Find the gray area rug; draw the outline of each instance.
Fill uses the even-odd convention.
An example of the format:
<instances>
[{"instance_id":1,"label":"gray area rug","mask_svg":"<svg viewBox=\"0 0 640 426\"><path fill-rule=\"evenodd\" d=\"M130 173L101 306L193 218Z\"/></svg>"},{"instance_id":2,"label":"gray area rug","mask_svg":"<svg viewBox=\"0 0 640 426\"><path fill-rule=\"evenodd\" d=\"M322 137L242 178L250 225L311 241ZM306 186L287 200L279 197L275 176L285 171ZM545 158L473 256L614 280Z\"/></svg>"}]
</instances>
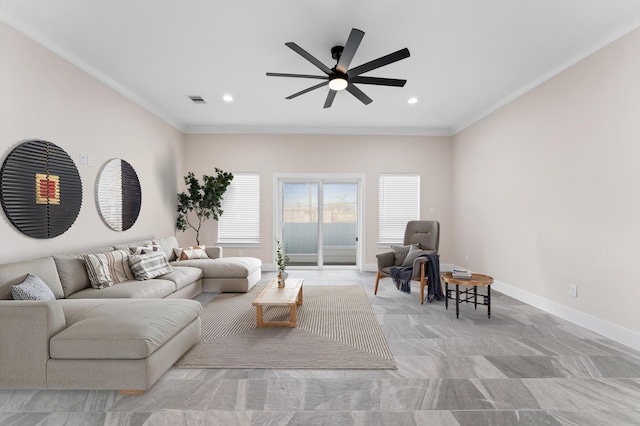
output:
<instances>
[{"instance_id":1,"label":"gray area rug","mask_svg":"<svg viewBox=\"0 0 640 426\"><path fill-rule=\"evenodd\" d=\"M247 293L221 294L206 305L201 316L202 324L202 338L174 366L180 368L223 368L308 369L397 369L396 365L380 326L375 317L364 289L359 286L309 286L303 288L303 305L297 308L297 328L256 328L256 310L252 303L264 286L256 286ZM263 314L266 321L287 320L289 316L289 307L267 307Z\"/></svg>"}]
</instances>

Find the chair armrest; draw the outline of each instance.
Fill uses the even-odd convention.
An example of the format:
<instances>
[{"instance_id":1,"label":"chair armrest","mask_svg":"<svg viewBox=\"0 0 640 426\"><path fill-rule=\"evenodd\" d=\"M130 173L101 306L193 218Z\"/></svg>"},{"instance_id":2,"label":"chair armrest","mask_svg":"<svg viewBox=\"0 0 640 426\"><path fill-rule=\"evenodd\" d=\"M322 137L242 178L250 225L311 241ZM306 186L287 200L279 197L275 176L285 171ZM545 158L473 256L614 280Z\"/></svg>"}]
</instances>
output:
<instances>
[{"instance_id":1,"label":"chair armrest","mask_svg":"<svg viewBox=\"0 0 640 426\"><path fill-rule=\"evenodd\" d=\"M378 267L378 271L382 271L385 267L393 266L395 262L395 254L392 252L386 252L377 254L376 255Z\"/></svg>"},{"instance_id":2,"label":"chair armrest","mask_svg":"<svg viewBox=\"0 0 640 426\"><path fill-rule=\"evenodd\" d=\"M420 269L422 264L424 264L425 268L425 276L426 274L426 268L427 268L426 264L430 260L426 257L418 257L414 260L413 267L412 279L416 280L420 278ZM439 256L438 252L432 251L428 251L424 250L425 254L428 253L434 253Z\"/></svg>"},{"instance_id":3,"label":"chair armrest","mask_svg":"<svg viewBox=\"0 0 640 426\"><path fill-rule=\"evenodd\" d=\"M28 301L0 300L0 307L0 370L0 388L46 388L46 369L48 360L50 356L49 350L50 338L66 327L66 320L60 303L56 301Z\"/></svg>"},{"instance_id":4,"label":"chair armrest","mask_svg":"<svg viewBox=\"0 0 640 426\"><path fill-rule=\"evenodd\" d=\"M209 246L205 245L205 253L206 251L208 257L214 259L223 257L223 248L220 246Z\"/></svg>"}]
</instances>

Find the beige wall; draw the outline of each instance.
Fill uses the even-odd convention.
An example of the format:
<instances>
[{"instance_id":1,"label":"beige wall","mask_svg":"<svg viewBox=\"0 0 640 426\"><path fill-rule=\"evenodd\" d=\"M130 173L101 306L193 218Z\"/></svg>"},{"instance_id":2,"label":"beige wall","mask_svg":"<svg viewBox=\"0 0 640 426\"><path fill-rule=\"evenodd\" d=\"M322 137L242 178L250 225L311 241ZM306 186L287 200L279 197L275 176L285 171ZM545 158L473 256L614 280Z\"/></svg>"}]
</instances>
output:
<instances>
[{"instance_id":1,"label":"beige wall","mask_svg":"<svg viewBox=\"0 0 640 426\"><path fill-rule=\"evenodd\" d=\"M421 218L440 221L442 229L441 244L442 261L446 262L450 257L451 250L450 241L451 230L450 221L450 180L451 144L449 137L294 135L186 135L185 170L194 172L199 177L204 174L214 174L214 166L230 172L259 172L261 176L261 231L262 247L254 249L242 248L244 254L259 257L266 263L273 263L272 243L274 238L273 229L274 200L273 175L280 173L313 174L363 174L365 178L365 264L375 265L375 254L385 250L377 246L378 196L378 177L380 173L421 173ZM200 242L215 242L217 238L216 222L211 222L201 234ZM178 234L178 240L194 245L193 233ZM228 248L225 255L237 255L237 249ZM431 206L437 210L435 214L428 213Z\"/></svg>"},{"instance_id":2,"label":"beige wall","mask_svg":"<svg viewBox=\"0 0 640 426\"><path fill-rule=\"evenodd\" d=\"M568 307L637 333L640 328L640 31L635 31L592 55L454 137L453 158L453 262L494 276L497 280L554 304ZM568 294L570 284L578 285L578 298L572 298Z\"/></svg>"},{"instance_id":3,"label":"beige wall","mask_svg":"<svg viewBox=\"0 0 640 426\"><path fill-rule=\"evenodd\" d=\"M441 250L443 263L453 263L492 274L498 282L551 305L563 306L597 320L630 330L637 336L640 329L640 68L640 30L627 35L453 137L265 135L185 135L29 39L0 22L0 158L4 159L20 141L37 138L48 140L62 147L76 161L83 183L83 205L75 224L65 234L49 240L37 240L23 235L10 224L4 214L0 215L0 263L174 233L175 197L186 171L209 175L215 166L231 172L260 172L262 177L262 248L244 249L244 254L260 257L266 264L273 261L273 173L362 174L366 177L365 265L374 265L377 251L377 174L403 172L422 174L422 218L439 220L442 224ZM132 163L141 181L143 198L141 216L132 229L118 234L102 223L95 208L94 185L101 164L114 156ZM216 224L212 221L203 231L202 241L209 243L216 241ZM79 153L91 154L96 164L92 167L78 164ZM192 234L176 232L181 242L193 244ZM578 285L578 298L568 297L569 284ZM228 249L226 255L236 255L237 249Z\"/></svg>"},{"instance_id":4,"label":"beige wall","mask_svg":"<svg viewBox=\"0 0 640 426\"><path fill-rule=\"evenodd\" d=\"M0 263L128 241L156 235L174 234L175 200L179 180L183 149L183 134L123 97L58 56L0 22L0 158L4 159L20 142L30 139L43 139L60 146L76 163L83 183L83 199L80 213L72 227L62 235L51 239L35 239L24 235L11 225L4 213L0 215ZM113 231L102 222L95 207L94 188L97 174L102 164L110 158L121 158L129 162L136 171L142 187L142 208L139 218L132 228L124 232ZM91 167L79 164L79 153L92 155L95 165Z\"/></svg>"}]
</instances>

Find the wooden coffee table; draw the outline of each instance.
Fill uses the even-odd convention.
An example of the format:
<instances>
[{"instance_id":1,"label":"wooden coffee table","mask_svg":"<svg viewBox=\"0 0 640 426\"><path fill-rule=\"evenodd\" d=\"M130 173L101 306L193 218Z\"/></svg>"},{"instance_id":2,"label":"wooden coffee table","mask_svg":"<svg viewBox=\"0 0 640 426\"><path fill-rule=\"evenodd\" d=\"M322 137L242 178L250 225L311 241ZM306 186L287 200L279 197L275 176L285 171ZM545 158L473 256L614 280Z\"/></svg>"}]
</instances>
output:
<instances>
[{"instance_id":1,"label":"wooden coffee table","mask_svg":"<svg viewBox=\"0 0 640 426\"><path fill-rule=\"evenodd\" d=\"M488 318L490 318L491 312L491 285L493 282L493 278L487 275L473 273L470 279L461 279L453 278L451 272L446 272L441 275L441 280L445 285L445 306L448 310L448 299L456 300L456 317L459 318L459 306L460 302L469 303L473 302L476 310L478 303L488 307ZM480 286L487 286L487 295L478 294L476 289ZM455 285L455 290L449 290L449 284ZM460 286L464 286L469 287L461 291ZM482 299L478 302L478 298Z\"/></svg>"},{"instance_id":2,"label":"wooden coffee table","mask_svg":"<svg viewBox=\"0 0 640 426\"><path fill-rule=\"evenodd\" d=\"M296 327L296 307L303 304L303 279L294 279L290 278L286 279L284 288L278 288L277 279L276 277L264 288L252 303L256 308L257 328L268 327ZM263 321L263 308L270 306L288 306L290 309L290 317L289 321Z\"/></svg>"}]
</instances>

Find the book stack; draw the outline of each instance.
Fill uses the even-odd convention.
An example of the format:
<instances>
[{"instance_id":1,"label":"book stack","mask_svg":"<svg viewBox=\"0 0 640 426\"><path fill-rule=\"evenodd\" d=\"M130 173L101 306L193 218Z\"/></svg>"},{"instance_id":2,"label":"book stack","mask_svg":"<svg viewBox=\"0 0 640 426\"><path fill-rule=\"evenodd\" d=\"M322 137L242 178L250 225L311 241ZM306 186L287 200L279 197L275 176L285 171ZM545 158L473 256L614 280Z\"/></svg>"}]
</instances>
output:
<instances>
[{"instance_id":1,"label":"book stack","mask_svg":"<svg viewBox=\"0 0 640 426\"><path fill-rule=\"evenodd\" d=\"M472 275L470 271L462 269L453 269L452 274L452 278L458 279L469 280L471 279Z\"/></svg>"}]
</instances>

